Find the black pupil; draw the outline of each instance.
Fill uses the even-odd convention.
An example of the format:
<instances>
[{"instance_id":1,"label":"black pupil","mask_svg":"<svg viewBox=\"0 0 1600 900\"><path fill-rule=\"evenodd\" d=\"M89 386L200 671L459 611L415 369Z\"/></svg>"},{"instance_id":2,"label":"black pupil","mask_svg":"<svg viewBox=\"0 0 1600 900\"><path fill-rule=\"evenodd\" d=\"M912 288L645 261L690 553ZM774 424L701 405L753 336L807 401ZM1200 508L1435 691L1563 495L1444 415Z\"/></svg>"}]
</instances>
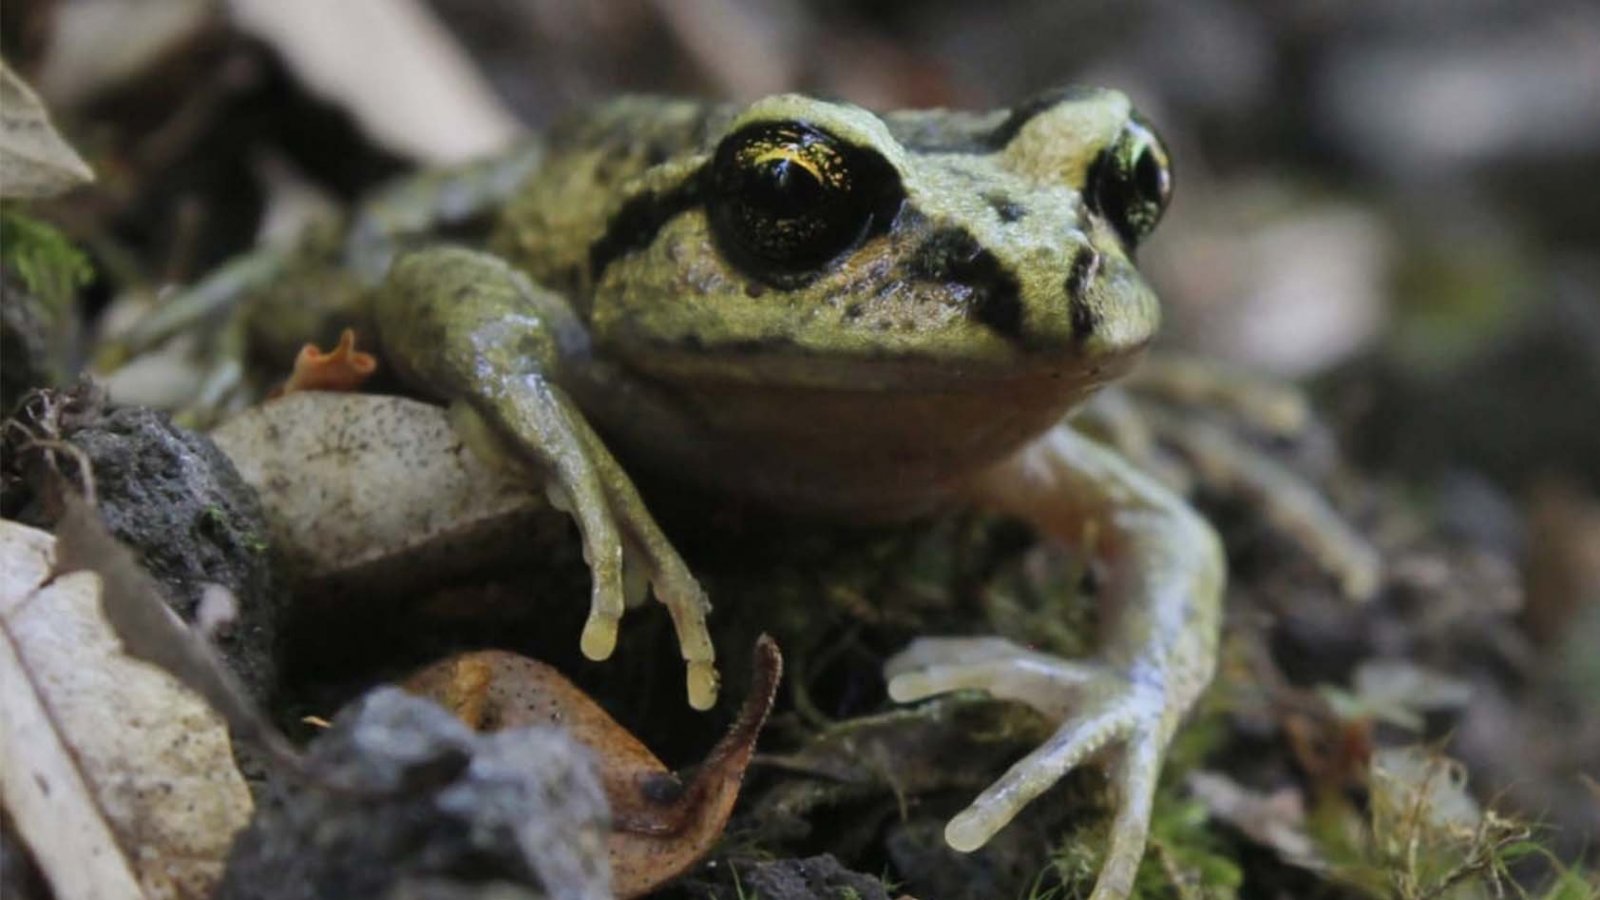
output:
<instances>
[{"instance_id":1,"label":"black pupil","mask_svg":"<svg viewBox=\"0 0 1600 900\"><path fill-rule=\"evenodd\" d=\"M1165 177L1159 162L1149 148L1141 151L1135 164L1134 175L1137 195L1143 202L1158 205L1163 202L1165 195Z\"/></svg>"},{"instance_id":2,"label":"black pupil","mask_svg":"<svg viewBox=\"0 0 1600 900\"><path fill-rule=\"evenodd\" d=\"M792 219L817 211L817 205L826 200L825 188L812 173L803 166L790 159L777 159L766 163L753 173L745 188L745 202L756 209L775 218Z\"/></svg>"}]
</instances>

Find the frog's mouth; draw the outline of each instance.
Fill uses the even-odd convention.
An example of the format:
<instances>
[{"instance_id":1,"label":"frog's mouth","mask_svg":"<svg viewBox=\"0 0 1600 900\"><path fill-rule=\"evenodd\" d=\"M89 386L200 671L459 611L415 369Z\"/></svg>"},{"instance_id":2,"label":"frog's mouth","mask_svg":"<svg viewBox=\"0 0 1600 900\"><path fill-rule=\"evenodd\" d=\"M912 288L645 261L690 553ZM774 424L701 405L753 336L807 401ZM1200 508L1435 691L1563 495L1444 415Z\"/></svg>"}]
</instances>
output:
<instances>
[{"instance_id":1,"label":"frog's mouth","mask_svg":"<svg viewBox=\"0 0 1600 900\"><path fill-rule=\"evenodd\" d=\"M1120 347L1118 352L1093 355L1029 354L1009 347L988 355L965 346L966 354L952 357L924 347L917 353L897 353L880 346L860 356L841 353L837 346L810 351L788 340L753 341L710 348L658 347L649 352L627 354L629 367L650 380L669 385L742 385L821 390L844 393L984 393L1004 397L1010 389L1057 386L1063 394L1086 392L1123 375L1136 364L1148 342Z\"/></svg>"}]
</instances>

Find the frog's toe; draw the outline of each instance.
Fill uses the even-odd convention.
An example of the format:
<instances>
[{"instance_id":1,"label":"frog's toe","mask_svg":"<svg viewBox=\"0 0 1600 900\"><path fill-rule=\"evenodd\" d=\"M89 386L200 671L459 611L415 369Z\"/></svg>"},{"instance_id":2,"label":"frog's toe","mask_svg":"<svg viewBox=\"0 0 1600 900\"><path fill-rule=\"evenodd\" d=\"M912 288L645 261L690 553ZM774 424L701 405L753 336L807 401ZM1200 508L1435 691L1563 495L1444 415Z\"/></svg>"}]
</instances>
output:
<instances>
[{"instance_id":1,"label":"frog's toe","mask_svg":"<svg viewBox=\"0 0 1600 900\"><path fill-rule=\"evenodd\" d=\"M584 554L593 575L591 609L580 640L581 651L592 660L608 659L615 647L620 622L626 608L636 604L647 583L657 599L668 609L687 668L687 694L691 706L702 711L714 705L718 691L718 678L707 619L710 607L703 589L630 491L618 508L600 507L585 527L583 506L579 503L580 528L584 536ZM629 540L621 540L619 532L627 533Z\"/></svg>"},{"instance_id":2,"label":"frog's toe","mask_svg":"<svg viewBox=\"0 0 1600 900\"><path fill-rule=\"evenodd\" d=\"M669 611L686 666L687 692L690 705L695 709L706 710L714 705L718 694L719 678L715 664L714 648L706 621L710 605L702 588L679 558L670 549L666 558L653 560L651 580L659 600Z\"/></svg>"},{"instance_id":3,"label":"frog's toe","mask_svg":"<svg viewBox=\"0 0 1600 900\"><path fill-rule=\"evenodd\" d=\"M983 637L927 637L914 640L885 664L885 674L892 678L904 673L941 666L972 664L1033 658L1060 663L1066 663L1058 658L1035 652L1005 638L987 636Z\"/></svg>"},{"instance_id":4,"label":"frog's toe","mask_svg":"<svg viewBox=\"0 0 1600 900\"><path fill-rule=\"evenodd\" d=\"M1065 719L1049 740L1013 766L946 827L946 841L955 849L969 851L982 845L1032 801L1086 759L1106 747L1117 743L1126 752L1151 741L1161 724L1161 699L1152 692L1123 683L1108 691L1092 687L1077 712Z\"/></svg>"},{"instance_id":5,"label":"frog's toe","mask_svg":"<svg viewBox=\"0 0 1600 900\"><path fill-rule=\"evenodd\" d=\"M963 852L977 849L1071 770L1103 750L1111 749L1112 781L1119 797L1105 860L1092 900L1121 900L1129 895L1145 846L1154 791L1171 726L1169 699L1159 686L1140 684L1100 664L1063 660L996 638L956 639L919 639L887 664L890 697L903 703L959 689L980 689L1001 698L1021 701L1062 722L1049 740L1014 765L949 823L944 833L949 846Z\"/></svg>"},{"instance_id":6,"label":"frog's toe","mask_svg":"<svg viewBox=\"0 0 1600 900\"><path fill-rule=\"evenodd\" d=\"M615 650L620 623L626 606L623 571L623 548L613 524L596 515L586 522L582 520L583 552L591 571L592 582L590 611L580 637L580 649L586 658L597 661L608 659Z\"/></svg>"},{"instance_id":7,"label":"frog's toe","mask_svg":"<svg viewBox=\"0 0 1600 900\"><path fill-rule=\"evenodd\" d=\"M1132 893L1136 875L1146 847L1155 792L1168 739L1160 728L1139 728L1126 739L1123 751L1115 762L1111 774L1113 786L1117 793L1116 807L1103 863L1090 900L1124 900Z\"/></svg>"},{"instance_id":8,"label":"frog's toe","mask_svg":"<svg viewBox=\"0 0 1600 900\"><path fill-rule=\"evenodd\" d=\"M936 695L964 689L984 690L996 697L1025 703L1049 717L1059 719L1067 713L1075 690L1104 676L1101 670L1090 664L1074 662L1030 650L1001 638L920 638L885 664L889 696L898 702L912 702Z\"/></svg>"}]
</instances>

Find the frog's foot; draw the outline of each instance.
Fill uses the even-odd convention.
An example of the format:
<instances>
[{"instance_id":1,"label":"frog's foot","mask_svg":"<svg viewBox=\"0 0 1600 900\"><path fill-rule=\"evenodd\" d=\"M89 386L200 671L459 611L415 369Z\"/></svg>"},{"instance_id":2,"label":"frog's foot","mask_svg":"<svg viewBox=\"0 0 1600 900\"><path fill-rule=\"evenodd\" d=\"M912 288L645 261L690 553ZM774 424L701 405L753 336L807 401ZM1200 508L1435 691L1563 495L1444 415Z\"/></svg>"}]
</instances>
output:
<instances>
[{"instance_id":1,"label":"frog's foot","mask_svg":"<svg viewBox=\"0 0 1600 900\"><path fill-rule=\"evenodd\" d=\"M905 703L956 690L981 689L996 697L1023 702L1061 723L1052 738L1017 763L945 827L946 842L955 850L970 851L982 846L1028 804L1077 766L1101 750L1112 750L1111 780L1118 797L1104 863L1090 900L1121 900L1129 895L1145 847L1155 789L1163 756L1186 701L1163 690L1159 682L1147 684L1099 664L1063 660L995 638L963 639L919 639L886 664L891 698Z\"/></svg>"},{"instance_id":2,"label":"frog's foot","mask_svg":"<svg viewBox=\"0 0 1600 900\"><path fill-rule=\"evenodd\" d=\"M630 479L581 417L572 413L552 388L530 394L529 405L540 405L538 412L555 421L542 423L539 431L523 430L519 434L537 434L548 494L554 506L569 513L578 525L585 559L592 576L590 612L580 636L580 649L589 660L607 660L615 650L620 624L630 597L643 594L631 572L642 572L655 597L669 610L685 663L689 705L704 711L714 705L719 687L714 652L707 625L708 602L704 591L651 516ZM516 460L483 416L471 404L459 403L451 407L457 430L475 449L492 459Z\"/></svg>"}]
</instances>

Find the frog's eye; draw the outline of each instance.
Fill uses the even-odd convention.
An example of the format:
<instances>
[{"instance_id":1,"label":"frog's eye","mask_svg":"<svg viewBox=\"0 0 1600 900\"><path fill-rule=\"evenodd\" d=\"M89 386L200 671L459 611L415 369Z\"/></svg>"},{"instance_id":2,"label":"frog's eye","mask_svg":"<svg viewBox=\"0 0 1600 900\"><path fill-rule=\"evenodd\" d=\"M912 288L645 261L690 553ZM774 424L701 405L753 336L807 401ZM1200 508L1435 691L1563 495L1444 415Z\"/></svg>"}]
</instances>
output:
<instances>
[{"instance_id":1,"label":"frog's eye","mask_svg":"<svg viewBox=\"0 0 1600 900\"><path fill-rule=\"evenodd\" d=\"M1151 128L1138 117L1132 117L1124 127L1117 140L1103 153L1090 172L1087 199L1094 208L1101 212L1131 247L1152 233L1167 206L1172 192L1172 177L1169 157L1165 147Z\"/></svg>"},{"instance_id":2,"label":"frog's eye","mask_svg":"<svg viewBox=\"0 0 1600 900\"><path fill-rule=\"evenodd\" d=\"M895 170L877 153L845 144L827 133L798 122L755 124L732 134L722 142L711 165L708 211L717 241L731 261L761 277L784 279L816 269L857 244L868 233L888 227L904 196Z\"/></svg>"}]
</instances>

